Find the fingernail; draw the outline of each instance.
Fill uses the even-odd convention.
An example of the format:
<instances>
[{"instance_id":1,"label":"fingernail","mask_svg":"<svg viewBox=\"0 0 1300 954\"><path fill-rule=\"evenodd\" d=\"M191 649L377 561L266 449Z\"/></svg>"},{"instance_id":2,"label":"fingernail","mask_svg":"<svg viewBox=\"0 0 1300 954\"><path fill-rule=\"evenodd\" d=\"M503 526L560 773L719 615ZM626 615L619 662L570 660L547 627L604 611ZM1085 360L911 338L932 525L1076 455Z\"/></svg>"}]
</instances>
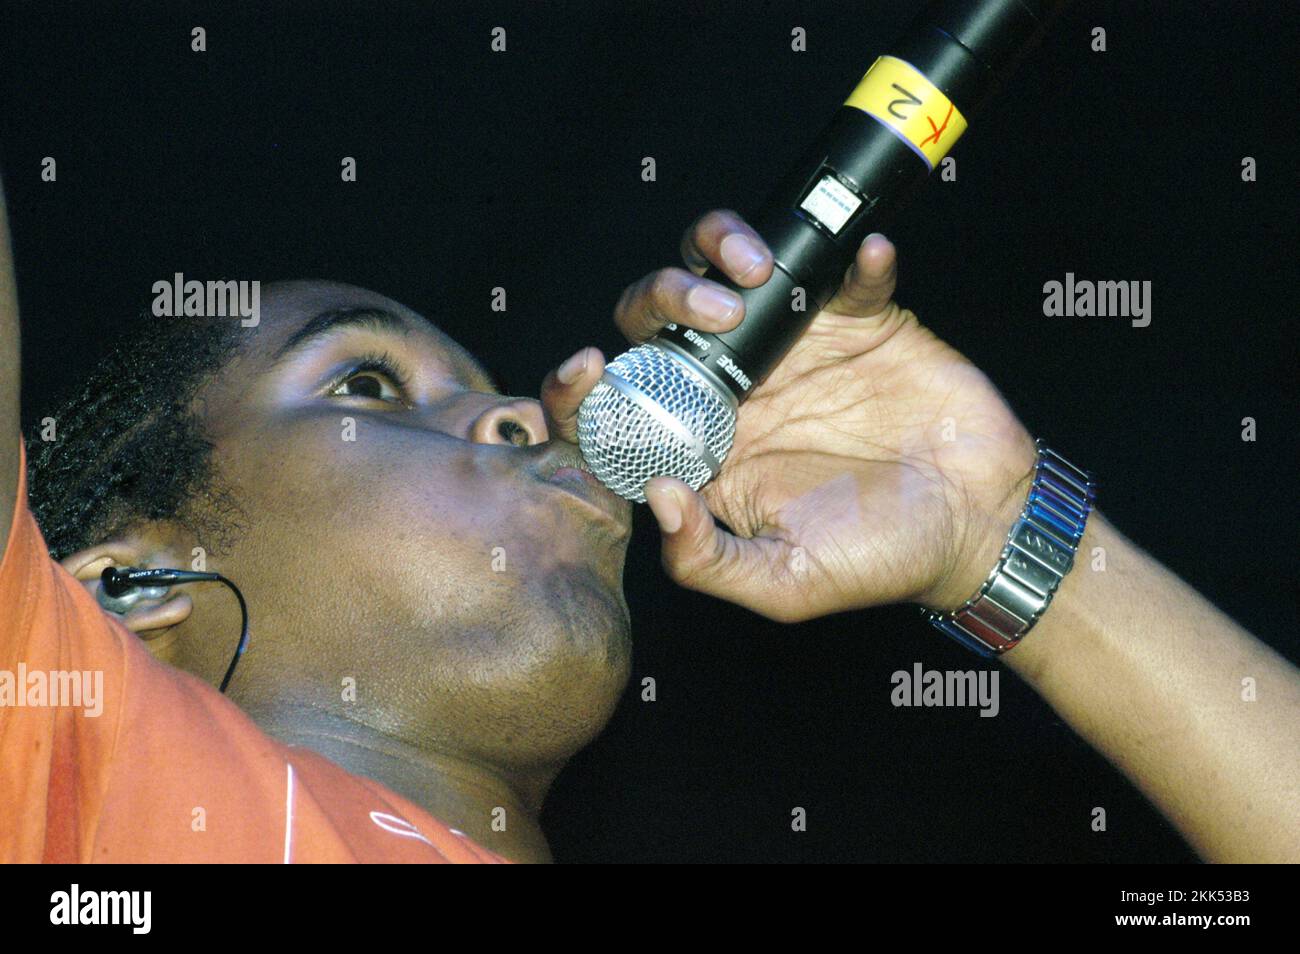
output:
<instances>
[{"instance_id":1,"label":"fingernail","mask_svg":"<svg viewBox=\"0 0 1300 954\"><path fill-rule=\"evenodd\" d=\"M658 522L662 532L671 534L680 529L683 519L682 505L671 487L660 486L650 490L647 494L647 501Z\"/></svg>"},{"instance_id":2,"label":"fingernail","mask_svg":"<svg viewBox=\"0 0 1300 954\"><path fill-rule=\"evenodd\" d=\"M588 350L584 348L564 362L557 371L557 378L564 384L571 384L585 371L587 362Z\"/></svg>"},{"instance_id":3,"label":"fingernail","mask_svg":"<svg viewBox=\"0 0 1300 954\"><path fill-rule=\"evenodd\" d=\"M733 232L722 241L720 248L723 259L736 277L743 277L755 268L762 264L765 258L764 253L745 235Z\"/></svg>"},{"instance_id":4,"label":"fingernail","mask_svg":"<svg viewBox=\"0 0 1300 954\"><path fill-rule=\"evenodd\" d=\"M861 243L860 248L864 248L871 242L873 238L883 240L886 238L882 233L874 232L866 236Z\"/></svg>"},{"instance_id":5,"label":"fingernail","mask_svg":"<svg viewBox=\"0 0 1300 954\"><path fill-rule=\"evenodd\" d=\"M727 290L708 285L700 284L690 290L685 301L694 313L717 322L724 322L733 316L741 304L740 298Z\"/></svg>"}]
</instances>

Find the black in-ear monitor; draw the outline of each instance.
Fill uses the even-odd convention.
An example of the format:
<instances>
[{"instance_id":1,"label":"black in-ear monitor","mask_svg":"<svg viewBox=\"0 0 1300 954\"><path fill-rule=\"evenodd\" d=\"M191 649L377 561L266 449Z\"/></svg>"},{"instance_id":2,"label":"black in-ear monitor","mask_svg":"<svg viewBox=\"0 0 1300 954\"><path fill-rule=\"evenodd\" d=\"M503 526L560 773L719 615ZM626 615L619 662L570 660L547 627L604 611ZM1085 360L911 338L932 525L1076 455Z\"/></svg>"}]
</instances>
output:
<instances>
[{"instance_id":1,"label":"black in-ear monitor","mask_svg":"<svg viewBox=\"0 0 1300 954\"><path fill-rule=\"evenodd\" d=\"M238 662L246 649L249 637L249 620L246 602L237 586L221 574L166 568L155 569L135 567L119 568L107 567L101 575L101 583L105 593L114 598L123 596L136 588L210 581L222 583L234 593L241 611L241 631L238 645L218 690L224 694L230 682Z\"/></svg>"}]
</instances>

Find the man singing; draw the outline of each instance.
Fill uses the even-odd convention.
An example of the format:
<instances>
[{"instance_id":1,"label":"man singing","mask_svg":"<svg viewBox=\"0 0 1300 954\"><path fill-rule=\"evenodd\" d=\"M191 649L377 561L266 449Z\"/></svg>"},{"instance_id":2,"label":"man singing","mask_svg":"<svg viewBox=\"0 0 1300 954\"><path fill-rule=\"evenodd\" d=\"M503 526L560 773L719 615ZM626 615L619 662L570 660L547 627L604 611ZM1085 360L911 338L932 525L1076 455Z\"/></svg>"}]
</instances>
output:
<instances>
[{"instance_id":1,"label":"man singing","mask_svg":"<svg viewBox=\"0 0 1300 954\"><path fill-rule=\"evenodd\" d=\"M155 318L121 345L67 405L52 412L54 436L19 437L19 325L7 226L0 250L0 672L102 672L100 711L6 699L0 714L0 860L78 862L543 861L550 855L536 818L555 774L606 725L629 675L630 622L621 581L632 506L583 474L576 442L576 408L600 377L605 359L589 346L545 377L538 400L500 394L474 358L426 319L384 296L342 284L301 281L264 286L258 325L229 318ZM673 478L652 479L646 493L662 532L663 564L673 581L787 623L904 600L952 613L989 579L1034 482L1037 446L984 375L893 301L896 252L883 236L867 238L838 294L739 412L735 445L719 477L697 493ZM1300 861L1300 680L1295 669L1091 512L1078 552L1105 547L1109 572L1074 567L1033 629L1001 658L1141 789L1209 861ZM703 215L682 239L686 268L661 269L625 290L614 319L629 341L647 340L669 321L711 332L736 327L744 311L731 292L700 277L711 262L744 288L763 284L774 266L763 241L733 212ZM106 567L196 567L196 559L239 585L251 611L251 642L224 697L216 691L237 642L241 617L229 590L211 585L161 587L114 596L100 582ZM1245 675L1257 680L1259 701L1243 705L1236 689Z\"/></svg>"}]
</instances>

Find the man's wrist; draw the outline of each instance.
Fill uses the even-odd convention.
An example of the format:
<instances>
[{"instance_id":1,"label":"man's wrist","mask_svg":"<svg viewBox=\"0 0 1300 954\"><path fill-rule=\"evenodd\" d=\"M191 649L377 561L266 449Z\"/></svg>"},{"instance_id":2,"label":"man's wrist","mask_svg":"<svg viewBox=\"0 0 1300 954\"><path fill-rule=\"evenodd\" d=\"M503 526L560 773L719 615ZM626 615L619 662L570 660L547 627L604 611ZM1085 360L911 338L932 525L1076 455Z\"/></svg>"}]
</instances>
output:
<instances>
[{"instance_id":1,"label":"man's wrist","mask_svg":"<svg viewBox=\"0 0 1300 954\"><path fill-rule=\"evenodd\" d=\"M1036 442L1035 463L1027 494L993 565L976 591L955 610L928 609L929 621L939 630L972 651L987 656L999 655L1017 645L1047 610L1062 580L1069 574L1095 498L1095 485L1091 476L1040 441Z\"/></svg>"},{"instance_id":2,"label":"man's wrist","mask_svg":"<svg viewBox=\"0 0 1300 954\"><path fill-rule=\"evenodd\" d=\"M1032 439L1025 435L1025 441L1009 457L1009 461L1002 469L1007 476L1004 491L987 507L972 507L964 513L957 531L951 569L935 586L921 595L916 601L926 608L938 612L947 612L964 603L984 583L1005 545L1008 532L1022 511L1032 483L1036 460L1036 449Z\"/></svg>"}]
</instances>

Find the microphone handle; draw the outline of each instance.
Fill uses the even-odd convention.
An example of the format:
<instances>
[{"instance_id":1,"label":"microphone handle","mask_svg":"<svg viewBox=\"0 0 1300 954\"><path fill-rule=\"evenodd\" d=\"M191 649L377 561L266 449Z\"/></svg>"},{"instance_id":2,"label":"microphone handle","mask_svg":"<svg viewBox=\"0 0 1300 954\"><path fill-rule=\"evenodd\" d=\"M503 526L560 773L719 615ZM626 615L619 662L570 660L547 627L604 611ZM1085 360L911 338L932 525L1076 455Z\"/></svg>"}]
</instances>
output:
<instances>
[{"instance_id":1,"label":"microphone handle","mask_svg":"<svg viewBox=\"0 0 1300 954\"><path fill-rule=\"evenodd\" d=\"M745 318L735 330L714 335L670 323L653 341L688 356L741 403L771 372L838 288L860 244L869 232L882 231L963 133L968 119L980 110L1069 0L936 0L919 15L890 54L878 58L800 162L780 183L752 223L776 259L772 277L759 288L739 288L714 266L704 276L737 292L745 302Z\"/></svg>"}]
</instances>

